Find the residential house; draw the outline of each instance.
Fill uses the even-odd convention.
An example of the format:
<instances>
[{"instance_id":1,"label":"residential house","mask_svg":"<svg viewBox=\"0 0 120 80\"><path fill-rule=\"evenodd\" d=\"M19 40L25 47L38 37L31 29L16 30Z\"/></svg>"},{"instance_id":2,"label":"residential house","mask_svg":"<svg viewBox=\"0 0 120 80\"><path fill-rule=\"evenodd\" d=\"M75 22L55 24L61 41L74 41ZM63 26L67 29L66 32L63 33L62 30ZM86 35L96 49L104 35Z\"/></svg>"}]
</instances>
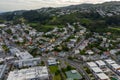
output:
<instances>
[{"instance_id":1,"label":"residential house","mask_svg":"<svg viewBox=\"0 0 120 80\"><path fill-rule=\"evenodd\" d=\"M75 54L79 54L81 52L79 50L75 50Z\"/></svg>"},{"instance_id":2,"label":"residential house","mask_svg":"<svg viewBox=\"0 0 120 80\"><path fill-rule=\"evenodd\" d=\"M58 64L57 59L52 57L49 57L48 62L48 64L49 66Z\"/></svg>"},{"instance_id":3,"label":"residential house","mask_svg":"<svg viewBox=\"0 0 120 80\"><path fill-rule=\"evenodd\" d=\"M91 55L95 53L91 50L87 50L86 53L90 55Z\"/></svg>"}]
</instances>

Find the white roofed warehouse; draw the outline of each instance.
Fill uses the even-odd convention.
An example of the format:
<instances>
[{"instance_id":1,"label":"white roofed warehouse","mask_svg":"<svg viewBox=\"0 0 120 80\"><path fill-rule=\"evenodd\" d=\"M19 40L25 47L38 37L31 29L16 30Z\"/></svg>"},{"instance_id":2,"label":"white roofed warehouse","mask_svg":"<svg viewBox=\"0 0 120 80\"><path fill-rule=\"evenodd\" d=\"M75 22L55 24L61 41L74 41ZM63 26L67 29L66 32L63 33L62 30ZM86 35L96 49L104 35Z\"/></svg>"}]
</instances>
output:
<instances>
[{"instance_id":1,"label":"white roofed warehouse","mask_svg":"<svg viewBox=\"0 0 120 80\"><path fill-rule=\"evenodd\" d=\"M24 69L11 71L8 76L7 80L49 80L49 76L48 71L46 66L42 66L38 67L35 67Z\"/></svg>"},{"instance_id":2,"label":"white roofed warehouse","mask_svg":"<svg viewBox=\"0 0 120 80\"><path fill-rule=\"evenodd\" d=\"M41 58L31 58L33 59L28 59L18 60L14 61L14 66L21 68L22 67L28 67L35 66L41 63Z\"/></svg>"}]
</instances>

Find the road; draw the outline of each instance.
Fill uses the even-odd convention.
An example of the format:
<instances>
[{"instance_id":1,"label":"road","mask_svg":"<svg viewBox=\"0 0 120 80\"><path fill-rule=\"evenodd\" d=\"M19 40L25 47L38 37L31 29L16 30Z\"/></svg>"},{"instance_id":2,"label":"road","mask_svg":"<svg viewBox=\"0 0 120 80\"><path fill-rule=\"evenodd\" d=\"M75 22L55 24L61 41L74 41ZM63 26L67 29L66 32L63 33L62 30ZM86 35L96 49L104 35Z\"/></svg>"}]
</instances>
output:
<instances>
[{"instance_id":1,"label":"road","mask_svg":"<svg viewBox=\"0 0 120 80\"><path fill-rule=\"evenodd\" d=\"M76 45L73 49L74 50L70 51L70 54L74 54L75 50L77 50L82 43L83 43L84 39L84 37L82 37L81 41L78 43Z\"/></svg>"},{"instance_id":2,"label":"road","mask_svg":"<svg viewBox=\"0 0 120 80\"><path fill-rule=\"evenodd\" d=\"M85 79L86 80L90 80L90 78L88 74L87 75L86 71L84 71L82 64L79 64L73 61L67 60L65 61L70 64L70 65L74 67L81 73L82 73L82 74Z\"/></svg>"},{"instance_id":3,"label":"road","mask_svg":"<svg viewBox=\"0 0 120 80\"><path fill-rule=\"evenodd\" d=\"M57 59L59 59L61 61L65 61L66 62L70 65L75 68L80 72L78 73L81 73L85 79L86 80L90 80L90 78L86 71L84 71L82 64L78 63L74 61L68 60L67 58L63 58L57 57Z\"/></svg>"}]
</instances>

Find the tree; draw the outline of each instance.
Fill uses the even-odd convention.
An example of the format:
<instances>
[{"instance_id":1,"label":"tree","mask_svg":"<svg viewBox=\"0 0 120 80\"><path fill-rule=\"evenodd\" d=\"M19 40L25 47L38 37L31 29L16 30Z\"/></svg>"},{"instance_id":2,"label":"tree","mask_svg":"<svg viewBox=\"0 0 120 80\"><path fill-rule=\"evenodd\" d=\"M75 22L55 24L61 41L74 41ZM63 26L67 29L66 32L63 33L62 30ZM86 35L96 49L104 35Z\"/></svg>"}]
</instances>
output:
<instances>
[{"instance_id":1,"label":"tree","mask_svg":"<svg viewBox=\"0 0 120 80\"><path fill-rule=\"evenodd\" d=\"M44 61L41 61L41 65L45 66L43 65L45 65Z\"/></svg>"},{"instance_id":2,"label":"tree","mask_svg":"<svg viewBox=\"0 0 120 80\"><path fill-rule=\"evenodd\" d=\"M85 55L85 50L83 50L81 51L80 52L81 55Z\"/></svg>"},{"instance_id":3,"label":"tree","mask_svg":"<svg viewBox=\"0 0 120 80\"><path fill-rule=\"evenodd\" d=\"M55 72L55 76L56 75L60 74L60 70L58 70Z\"/></svg>"},{"instance_id":4,"label":"tree","mask_svg":"<svg viewBox=\"0 0 120 80\"><path fill-rule=\"evenodd\" d=\"M68 65L66 69L68 71L73 70L71 69L75 69L69 65Z\"/></svg>"},{"instance_id":5,"label":"tree","mask_svg":"<svg viewBox=\"0 0 120 80\"><path fill-rule=\"evenodd\" d=\"M12 34L12 33L11 29L7 29L6 31L8 34Z\"/></svg>"}]
</instances>

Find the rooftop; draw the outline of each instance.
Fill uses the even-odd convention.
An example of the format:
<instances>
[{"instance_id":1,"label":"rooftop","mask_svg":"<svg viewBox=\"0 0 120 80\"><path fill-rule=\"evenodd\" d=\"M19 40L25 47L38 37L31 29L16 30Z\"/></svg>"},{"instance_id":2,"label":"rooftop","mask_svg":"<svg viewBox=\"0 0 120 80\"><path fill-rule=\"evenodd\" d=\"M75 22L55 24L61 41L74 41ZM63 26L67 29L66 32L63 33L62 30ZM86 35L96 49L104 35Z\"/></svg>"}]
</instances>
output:
<instances>
[{"instance_id":1,"label":"rooftop","mask_svg":"<svg viewBox=\"0 0 120 80\"><path fill-rule=\"evenodd\" d=\"M12 71L10 72L7 80L27 80L32 79L39 78L43 80L45 80L43 79L48 77L48 71L46 66L41 66L39 67L35 67L24 69Z\"/></svg>"},{"instance_id":2,"label":"rooftop","mask_svg":"<svg viewBox=\"0 0 120 80\"><path fill-rule=\"evenodd\" d=\"M15 55L21 59L29 59L34 57L26 51L24 52L15 53L17 54Z\"/></svg>"},{"instance_id":3,"label":"rooftop","mask_svg":"<svg viewBox=\"0 0 120 80\"><path fill-rule=\"evenodd\" d=\"M101 60L99 60L95 62L100 66L102 66L107 65Z\"/></svg>"},{"instance_id":4,"label":"rooftop","mask_svg":"<svg viewBox=\"0 0 120 80\"><path fill-rule=\"evenodd\" d=\"M11 48L10 51L12 54L19 53L21 51L17 48Z\"/></svg>"},{"instance_id":5,"label":"rooftop","mask_svg":"<svg viewBox=\"0 0 120 80\"><path fill-rule=\"evenodd\" d=\"M100 80L110 80L108 76L107 75L103 73L100 73L96 75L98 76Z\"/></svg>"},{"instance_id":6,"label":"rooftop","mask_svg":"<svg viewBox=\"0 0 120 80\"><path fill-rule=\"evenodd\" d=\"M96 73L101 73L103 71L98 67L93 67L92 70Z\"/></svg>"},{"instance_id":7,"label":"rooftop","mask_svg":"<svg viewBox=\"0 0 120 80\"><path fill-rule=\"evenodd\" d=\"M77 79L82 79L82 77L79 73L79 72L75 70L73 70L65 72L67 76L68 79L74 79L72 80Z\"/></svg>"},{"instance_id":8,"label":"rooftop","mask_svg":"<svg viewBox=\"0 0 120 80\"><path fill-rule=\"evenodd\" d=\"M120 65L116 64L111 64L112 67L117 70L120 69Z\"/></svg>"},{"instance_id":9,"label":"rooftop","mask_svg":"<svg viewBox=\"0 0 120 80\"><path fill-rule=\"evenodd\" d=\"M112 64L116 63L116 62L110 59L106 59L108 60L104 60L109 64Z\"/></svg>"},{"instance_id":10,"label":"rooftop","mask_svg":"<svg viewBox=\"0 0 120 80\"><path fill-rule=\"evenodd\" d=\"M98 66L94 63L96 62L87 62L87 64L91 67L96 67Z\"/></svg>"},{"instance_id":11,"label":"rooftop","mask_svg":"<svg viewBox=\"0 0 120 80\"><path fill-rule=\"evenodd\" d=\"M48 59L48 63L49 65L53 65L57 64L56 58L51 57Z\"/></svg>"},{"instance_id":12,"label":"rooftop","mask_svg":"<svg viewBox=\"0 0 120 80\"><path fill-rule=\"evenodd\" d=\"M8 25L2 24L0 24L0 27L4 27Z\"/></svg>"}]
</instances>

